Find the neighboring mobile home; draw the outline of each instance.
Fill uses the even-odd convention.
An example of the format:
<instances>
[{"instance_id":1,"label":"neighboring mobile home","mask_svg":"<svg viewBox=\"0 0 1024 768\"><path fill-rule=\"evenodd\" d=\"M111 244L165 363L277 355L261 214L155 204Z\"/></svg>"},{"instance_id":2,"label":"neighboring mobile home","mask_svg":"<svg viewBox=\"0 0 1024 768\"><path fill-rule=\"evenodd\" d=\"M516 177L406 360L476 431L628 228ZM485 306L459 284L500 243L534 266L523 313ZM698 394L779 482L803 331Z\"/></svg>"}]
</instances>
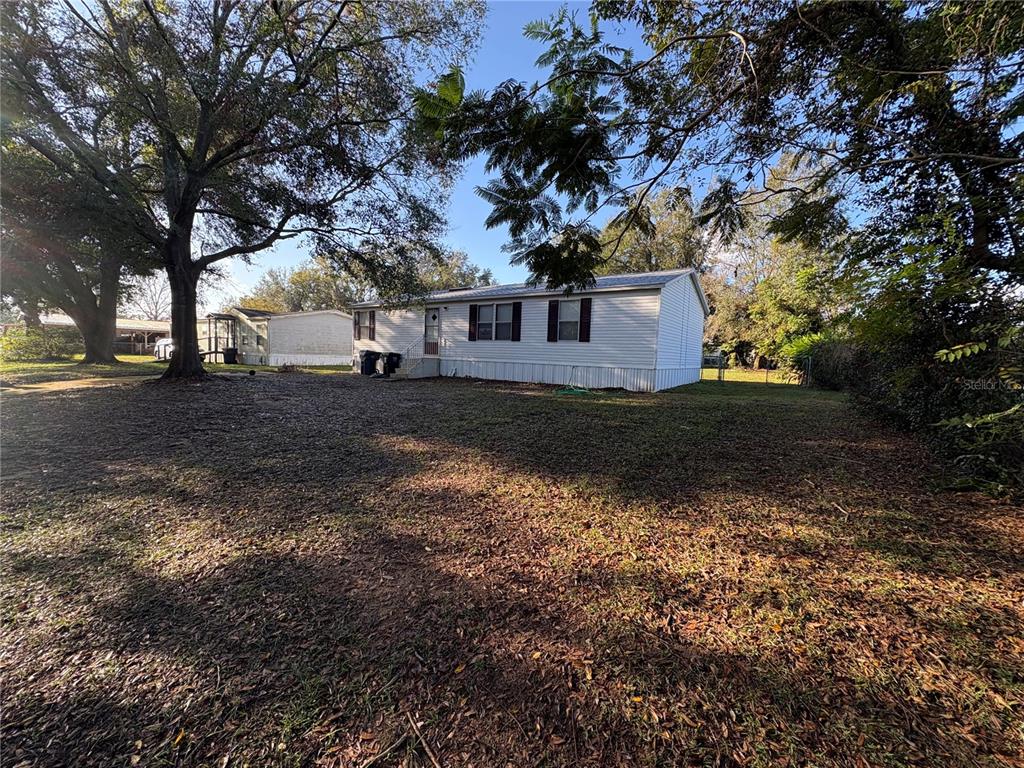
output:
<instances>
[{"instance_id":1,"label":"neighboring mobile home","mask_svg":"<svg viewBox=\"0 0 1024 768\"><path fill-rule=\"evenodd\" d=\"M146 354L151 352L157 340L170 336L170 322L166 320L144 320L118 317L115 321L115 338L113 347L115 354ZM73 319L67 315L59 313L39 315L40 325L44 328L77 328ZM0 325L0 331L10 326L23 324L22 322Z\"/></svg>"},{"instance_id":2,"label":"neighboring mobile home","mask_svg":"<svg viewBox=\"0 0 1024 768\"><path fill-rule=\"evenodd\" d=\"M570 295L527 284L446 290L429 294L417 309L386 310L378 301L353 304L353 348L356 367L362 350L402 354L401 372L411 378L440 375L653 392L700 380L704 323L709 310L696 273L690 269L655 272L597 277L594 287Z\"/></svg>"},{"instance_id":3,"label":"neighboring mobile home","mask_svg":"<svg viewBox=\"0 0 1024 768\"><path fill-rule=\"evenodd\" d=\"M198 322L201 351L221 351L232 346L237 349L239 362L251 365L348 365L352 358L352 316L339 310L329 310L289 313L276 313L243 307L234 307L224 313L212 313Z\"/></svg>"}]
</instances>

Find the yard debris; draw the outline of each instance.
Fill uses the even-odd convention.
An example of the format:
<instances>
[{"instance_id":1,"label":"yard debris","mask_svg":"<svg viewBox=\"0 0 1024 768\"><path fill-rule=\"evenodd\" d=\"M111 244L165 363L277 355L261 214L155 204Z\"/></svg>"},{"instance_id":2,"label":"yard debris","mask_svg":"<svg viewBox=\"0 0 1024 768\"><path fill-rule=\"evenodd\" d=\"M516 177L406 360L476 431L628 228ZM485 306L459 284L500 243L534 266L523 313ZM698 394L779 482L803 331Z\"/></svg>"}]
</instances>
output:
<instances>
[{"instance_id":1,"label":"yard debris","mask_svg":"<svg viewBox=\"0 0 1024 768\"><path fill-rule=\"evenodd\" d=\"M974 495L935 492L927 454L907 437L870 422L831 393L713 382L666 394L560 398L552 388L438 379L387 389L355 376L256 377L243 388L206 383L174 393L139 385L12 398L0 413L4 438L0 666L4 687L3 744L12 765L74 765L235 765L388 766L553 765L1014 765L1024 753L1024 546L1024 512Z\"/></svg>"},{"instance_id":2,"label":"yard debris","mask_svg":"<svg viewBox=\"0 0 1024 768\"><path fill-rule=\"evenodd\" d=\"M433 751L423 736L418 725L413 718L407 711L406 716L411 726L432 764L436 768L441 768L441 764Z\"/></svg>"}]
</instances>

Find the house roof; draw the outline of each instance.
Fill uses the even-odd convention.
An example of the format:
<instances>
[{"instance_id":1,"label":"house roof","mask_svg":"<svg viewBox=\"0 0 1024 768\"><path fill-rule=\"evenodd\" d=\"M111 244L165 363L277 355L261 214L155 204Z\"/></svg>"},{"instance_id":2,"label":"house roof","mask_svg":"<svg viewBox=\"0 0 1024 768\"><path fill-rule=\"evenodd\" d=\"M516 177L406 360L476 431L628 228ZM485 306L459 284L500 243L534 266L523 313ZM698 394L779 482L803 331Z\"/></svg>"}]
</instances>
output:
<instances>
[{"instance_id":1,"label":"house roof","mask_svg":"<svg viewBox=\"0 0 1024 768\"><path fill-rule=\"evenodd\" d=\"M128 318L116 318L116 330L124 332L158 332L169 333L171 325L169 321L153 320L144 320ZM55 313L40 315L40 321L44 326L59 327L72 327L76 324L72 318L64 314Z\"/></svg>"},{"instance_id":2,"label":"house roof","mask_svg":"<svg viewBox=\"0 0 1024 768\"><path fill-rule=\"evenodd\" d=\"M326 309L322 310L316 310L295 312L283 313L273 313L272 315L275 319L308 316L330 314L339 316L351 319L351 315L341 310L335 309Z\"/></svg>"},{"instance_id":3,"label":"house roof","mask_svg":"<svg viewBox=\"0 0 1024 768\"><path fill-rule=\"evenodd\" d=\"M227 320L237 320L237 315L231 313L238 313L250 319L264 319L271 318L278 319L327 314L331 314L351 319L351 315L339 309L332 309L290 312L274 312L244 307L234 306L230 312L222 312L208 313L204 319Z\"/></svg>"},{"instance_id":4,"label":"house roof","mask_svg":"<svg viewBox=\"0 0 1024 768\"><path fill-rule=\"evenodd\" d=\"M520 296L559 295L565 293L564 289L550 289L542 285L534 285L527 283L511 284L438 291L432 292L421 298L417 303L434 303L446 301L461 301ZM594 285L585 289L580 293L589 293L601 291L636 290L658 288L679 277L688 274L695 274L693 269L682 269L600 276L596 277ZM381 306L381 301L368 301L352 304L353 308L369 308Z\"/></svg>"},{"instance_id":5,"label":"house roof","mask_svg":"<svg viewBox=\"0 0 1024 768\"><path fill-rule=\"evenodd\" d=\"M236 306L231 308L249 318L258 318L274 316L279 313L245 307Z\"/></svg>"}]
</instances>

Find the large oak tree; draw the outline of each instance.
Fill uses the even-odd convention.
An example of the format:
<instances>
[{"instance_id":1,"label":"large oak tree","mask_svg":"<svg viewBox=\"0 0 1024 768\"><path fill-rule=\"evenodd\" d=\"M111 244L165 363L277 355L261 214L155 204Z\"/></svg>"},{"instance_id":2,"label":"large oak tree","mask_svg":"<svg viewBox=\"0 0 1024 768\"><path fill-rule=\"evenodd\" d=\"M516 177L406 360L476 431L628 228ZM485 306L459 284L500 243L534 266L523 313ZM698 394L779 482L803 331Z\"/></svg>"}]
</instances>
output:
<instances>
[{"instance_id":1,"label":"large oak tree","mask_svg":"<svg viewBox=\"0 0 1024 768\"><path fill-rule=\"evenodd\" d=\"M425 151L407 124L411 92L418 75L458 64L475 39L479 8L472 4L405 0L399 3L365 3L354 0L183 0L118 3L96 0L88 2L5 4L3 11L3 70L9 133L68 174L87 176L106 190L110 216L125 220L150 245L171 286L174 352L165 378L190 378L204 376L196 332L196 287L204 271L225 258L250 256L286 239L307 236L315 249L383 284L406 256L405 244L434 237L441 222L436 210L439 198ZM134 160L127 169L113 164L104 149L116 138Z\"/></svg>"},{"instance_id":2,"label":"large oak tree","mask_svg":"<svg viewBox=\"0 0 1024 768\"><path fill-rule=\"evenodd\" d=\"M72 318L84 341L84 363L115 363L114 346L118 302L124 295L125 278L150 273L156 268L150 246L122 219L105 214L109 201L103 188L89 179L65 172L17 142L5 141L2 147L3 174L0 178L0 197L3 203L3 216L0 225L4 245L2 294L20 308L28 326L39 325L39 308L58 309Z\"/></svg>"}]
</instances>

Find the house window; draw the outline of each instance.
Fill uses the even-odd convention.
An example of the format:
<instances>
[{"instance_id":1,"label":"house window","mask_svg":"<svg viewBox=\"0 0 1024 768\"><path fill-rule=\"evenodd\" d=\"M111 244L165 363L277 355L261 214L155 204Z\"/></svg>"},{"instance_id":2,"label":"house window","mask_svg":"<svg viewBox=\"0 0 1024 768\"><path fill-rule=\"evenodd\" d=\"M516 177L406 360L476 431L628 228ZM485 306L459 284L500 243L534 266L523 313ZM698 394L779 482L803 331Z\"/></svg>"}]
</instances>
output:
<instances>
[{"instance_id":1,"label":"house window","mask_svg":"<svg viewBox=\"0 0 1024 768\"><path fill-rule=\"evenodd\" d=\"M354 339L359 340L375 340L375 310L365 310L363 311L356 311L353 316L354 328Z\"/></svg>"},{"instance_id":2,"label":"house window","mask_svg":"<svg viewBox=\"0 0 1024 768\"><path fill-rule=\"evenodd\" d=\"M558 340L563 341L575 341L579 339L580 308L580 300L564 300L558 302Z\"/></svg>"},{"instance_id":3,"label":"house window","mask_svg":"<svg viewBox=\"0 0 1024 768\"><path fill-rule=\"evenodd\" d=\"M516 342L520 341L522 317L522 302L508 302L495 304L469 305L469 341L490 340L498 340Z\"/></svg>"},{"instance_id":4,"label":"house window","mask_svg":"<svg viewBox=\"0 0 1024 768\"><path fill-rule=\"evenodd\" d=\"M495 304L495 319L494 338L497 340L512 340L513 307L511 303Z\"/></svg>"},{"instance_id":5,"label":"house window","mask_svg":"<svg viewBox=\"0 0 1024 768\"><path fill-rule=\"evenodd\" d=\"M493 338L494 305L487 304L478 306L478 315L477 336L478 340L492 340Z\"/></svg>"},{"instance_id":6,"label":"house window","mask_svg":"<svg viewBox=\"0 0 1024 768\"><path fill-rule=\"evenodd\" d=\"M513 340L513 303L504 303L496 304L479 305L477 320L477 340Z\"/></svg>"}]
</instances>

